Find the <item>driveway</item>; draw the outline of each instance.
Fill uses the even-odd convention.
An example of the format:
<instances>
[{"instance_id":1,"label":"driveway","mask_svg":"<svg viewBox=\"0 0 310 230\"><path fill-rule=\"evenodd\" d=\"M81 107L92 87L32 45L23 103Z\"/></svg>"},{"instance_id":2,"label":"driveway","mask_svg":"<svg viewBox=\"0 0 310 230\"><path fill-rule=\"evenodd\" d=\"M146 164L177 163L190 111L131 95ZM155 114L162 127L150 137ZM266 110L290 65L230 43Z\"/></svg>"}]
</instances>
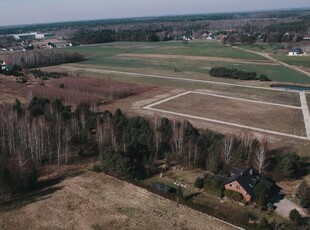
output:
<instances>
[{"instance_id":1,"label":"driveway","mask_svg":"<svg viewBox=\"0 0 310 230\"><path fill-rule=\"evenodd\" d=\"M303 209L298 206L293 202L287 199L288 198L283 198L283 199L279 201L280 202L273 204L277 207L276 208L275 212L279 215L287 219L289 218L289 214L291 210L296 209L303 217L308 216L303 210Z\"/></svg>"}]
</instances>

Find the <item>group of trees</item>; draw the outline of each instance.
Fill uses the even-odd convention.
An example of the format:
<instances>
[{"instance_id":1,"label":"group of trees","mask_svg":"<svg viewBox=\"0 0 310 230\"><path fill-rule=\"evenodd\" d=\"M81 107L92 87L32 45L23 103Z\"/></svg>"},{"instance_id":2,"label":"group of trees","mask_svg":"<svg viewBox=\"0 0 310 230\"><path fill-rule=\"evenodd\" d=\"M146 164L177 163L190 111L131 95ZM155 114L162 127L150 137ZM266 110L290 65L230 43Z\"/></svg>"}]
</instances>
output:
<instances>
[{"instance_id":1,"label":"group of trees","mask_svg":"<svg viewBox=\"0 0 310 230\"><path fill-rule=\"evenodd\" d=\"M63 51L64 50L55 50L57 49L49 50L44 50L34 49L36 50L21 52L16 52L12 53L9 57L10 63L13 63L25 69L37 68L46 66L63 64L64 63L68 63L82 61L84 58L81 54Z\"/></svg>"},{"instance_id":2,"label":"group of trees","mask_svg":"<svg viewBox=\"0 0 310 230\"><path fill-rule=\"evenodd\" d=\"M256 72L248 72L240 70L234 68L218 67L212 67L210 71L209 72L211 76L224 78L228 78L244 80L255 80L266 81L270 81L266 75L265 74L261 74L258 78Z\"/></svg>"},{"instance_id":3,"label":"group of trees","mask_svg":"<svg viewBox=\"0 0 310 230\"><path fill-rule=\"evenodd\" d=\"M243 132L239 136L225 135L208 130L199 131L188 122L156 117L151 121L141 117L128 117L119 109L113 114L108 111L100 113L93 113L88 104L81 104L72 112L70 106L64 106L60 100L51 101L47 99L34 97L26 108L18 101L12 106L0 106L0 171L7 179L3 181L11 181L17 189L25 181L26 175L33 175L34 170L42 164L67 164L76 157L83 156L87 153L99 154L102 161L101 170L111 174L129 179L147 177L157 172L156 160L164 159L168 166L173 163L178 163L192 167L200 167L216 173L226 174L232 165L243 166L252 165L256 167L263 173L273 175L294 177L301 175L299 160L294 153L286 155L281 153L272 152L268 150L266 141L259 142L250 132Z\"/></svg>"},{"instance_id":4,"label":"group of trees","mask_svg":"<svg viewBox=\"0 0 310 230\"><path fill-rule=\"evenodd\" d=\"M0 66L0 74L7 75L5 76L10 76L21 77L25 75L23 74L21 66L15 64L11 67L7 67L6 69L2 69Z\"/></svg>"},{"instance_id":5,"label":"group of trees","mask_svg":"<svg viewBox=\"0 0 310 230\"><path fill-rule=\"evenodd\" d=\"M33 69L35 70L30 70L30 72L35 78L39 78L45 80L52 78L56 78L67 77L69 76L69 74L65 72L49 72L43 71L39 69Z\"/></svg>"}]
</instances>

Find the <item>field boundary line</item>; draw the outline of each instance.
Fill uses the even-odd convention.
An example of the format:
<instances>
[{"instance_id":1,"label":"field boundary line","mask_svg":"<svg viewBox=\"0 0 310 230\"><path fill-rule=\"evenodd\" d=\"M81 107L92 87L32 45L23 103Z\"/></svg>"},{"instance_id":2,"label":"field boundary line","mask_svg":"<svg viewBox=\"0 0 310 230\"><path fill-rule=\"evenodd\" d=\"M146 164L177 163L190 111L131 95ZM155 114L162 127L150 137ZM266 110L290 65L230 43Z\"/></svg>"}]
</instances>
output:
<instances>
[{"instance_id":1,"label":"field boundary line","mask_svg":"<svg viewBox=\"0 0 310 230\"><path fill-rule=\"evenodd\" d=\"M139 78L140 77L144 77L155 78L173 80L184 81L191 82L206 83L213 84L230 86L247 88L258 89L276 91L283 92L287 92L298 93L301 91L276 88L270 88L258 86L243 85L239 84L223 82L219 82L207 80L192 79L186 78L172 77L159 75L145 74L141 73L127 72L111 70L104 69L86 68L77 67L65 66L61 66L62 68L74 70L79 70L97 73L117 74L128 75Z\"/></svg>"},{"instance_id":2,"label":"field boundary line","mask_svg":"<svg viewBox=\"0 0 310 230\"><path fill-rule=\"evenodd\" d=\"M192 115L184 113L180 113L167 110L152 108L155 106L171 100L191 93L196 91L187 91L182 93L181 93L156 102L142 107L143 109L150 110L154 111L183 117L211 122L219 124L231 126L239 128L247 129L259 132L288 137L305 140L309 140L309 136L305 137L292 134L285 133L276 131L259 128L235 123L218 120L199 116ZM309 116L309 122L310 120L310 114Z\"/></svg>"},{"instance_id":3,"label":"field boundary line","mask_svg":"<svg viewBox=\"0 0 310 230\"><path fill-rule=\"evenodd\" d=\"M307 135L307 136L310 140L310 115L308 106L305 93L303 92L298 93L300 94L301 107L302 109L304 119L305 127Z\"/></svg>"}]
</instances>

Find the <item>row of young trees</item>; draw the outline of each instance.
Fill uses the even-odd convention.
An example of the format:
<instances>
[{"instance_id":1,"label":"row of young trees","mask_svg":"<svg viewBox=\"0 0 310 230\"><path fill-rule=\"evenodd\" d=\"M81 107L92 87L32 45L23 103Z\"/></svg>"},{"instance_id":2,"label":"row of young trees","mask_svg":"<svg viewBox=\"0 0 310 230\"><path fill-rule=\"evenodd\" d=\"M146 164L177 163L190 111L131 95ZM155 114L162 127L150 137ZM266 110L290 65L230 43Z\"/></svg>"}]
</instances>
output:
<instances>
[{"instance_id":1,"label":"row of young trees","mask_svg":"<svg viewBox=\"0 0 310 230\"><path fill-rule=\"evenodd\" d=\"M259 142L249 131L244 131L238 136L222 134L208 130L200 131L195 128L187 121L170 120L156 116L151 121L141 117L128 117L119 109L113 114L108 111L101 113L92 112L89 105L83 104L77 106L76 110L72 111L70 106L64 106L60 100L49 101L43 98L33 98L27 108L23 107L17 100L13 107L6 105L0 107L0 178L4 178L0 182L17 189L28 186L29 181L32 181L35 169L43 164L67 164L76 157L99 153L102 160L101 170L117 176L124 177L129 179L146 177L157 172L156 160L164 159L168 165L178 163L192 167L200 167L216 173L226 173L231 166L245 166L252 165L258 168L261 173L269 174L278 178L292 178L301 175L300 159L294 154L282 154L268 149L266 140Z\"/></svg>"}]
</instances>

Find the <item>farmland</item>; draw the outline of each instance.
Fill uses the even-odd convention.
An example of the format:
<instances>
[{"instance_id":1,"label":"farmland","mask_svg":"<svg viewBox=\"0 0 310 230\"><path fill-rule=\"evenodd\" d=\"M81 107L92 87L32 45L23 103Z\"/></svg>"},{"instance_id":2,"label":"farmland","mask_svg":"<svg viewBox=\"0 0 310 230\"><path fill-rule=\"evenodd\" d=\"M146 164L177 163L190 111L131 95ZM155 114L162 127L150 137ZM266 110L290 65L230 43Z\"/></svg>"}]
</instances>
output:
<instances>
[{"instance_id":1,"label":"farmland","mask_svg":"<svg viewBox=\"0 0 310 230\"><path fill-rule=\"evenodd\" d=\"M78 174L72 175L59 183L45 189L35 195L17 201L12 204L1 207L0 214L0 229L18 229L21 225L25 229L58 229L61 227L67 229L177 229L233 229L233 226L223 223L203 214L173 202L157 196L145 190L107 176L103 174L85 171Z\"/></svg>"},{"instance_id":2,"label":"farmland","mask_svg":"<svg viewBox=\"0 0 310 230\"><path fill-rule=\"evenodd\" d=\"M301 110L297 108L289 108L273 105L265 104L261 104L254 102L241 100L234 98L225 97L214 95L206 95L198 92L185 95L161 104L155 106L154 108L181 113L215 119L222 121L226 121L243 125L257 127L257 128L266 129L287 133L303 136L305 136L305 129Z\"/></svg>"},{"instance_id":3,"label":"farmland","mask_svg":"<svg viewBox=\"0 0 310 230\"><path fill-rule=\"evenodd\" d=\"M81 64L111 68L125 68L128 70L137 68L141 70L146 69L153 71L167 71L173 73L177 72L180 75L186 75L188 72L196 74L201 74L208 78L210 68L220 66L240 69L246 71L253 71L259 74L264 74L274 81L282 82L303 83L310 83L309 77L290 69L280 65L272 63L268 60L261 56L238 49L224 46L216 41L191 41L189 45L185 45L180 41L175 41L171 42L145 43L129 43L123 42L108 44L74 47L68 49L80 53L86 56L86 61L81 62Z\"/></svg>"}]
</instances>

